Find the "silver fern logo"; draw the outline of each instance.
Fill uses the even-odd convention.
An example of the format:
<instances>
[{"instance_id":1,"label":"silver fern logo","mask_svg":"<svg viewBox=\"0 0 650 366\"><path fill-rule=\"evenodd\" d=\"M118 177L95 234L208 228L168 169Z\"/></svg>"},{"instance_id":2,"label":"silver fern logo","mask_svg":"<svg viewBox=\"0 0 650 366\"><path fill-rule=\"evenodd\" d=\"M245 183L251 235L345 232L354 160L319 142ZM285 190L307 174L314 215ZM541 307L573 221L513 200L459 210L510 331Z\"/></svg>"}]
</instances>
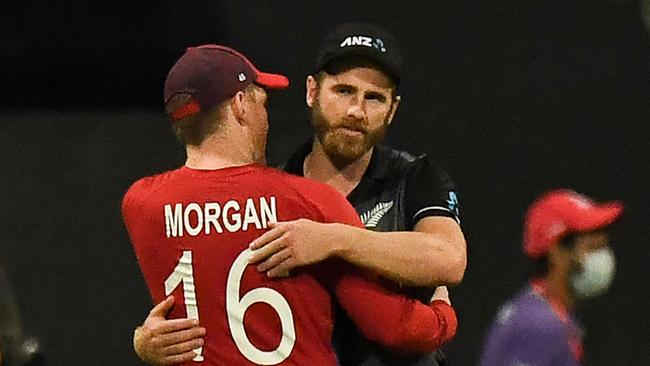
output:
<instances>
[{"instance_id":1,"label":"silver fern logo","mask_svg":"<svg viewBox=\"0 0 650 366\"><path fill-rule=\"evenodd\" d=\"M366 228L372 228L376 227L378 223L385 214L391 209L393 205L393 200L388 202L380 202L373 208L369 211L360 215L360 219Z\"/></svg>"}]
</instances>

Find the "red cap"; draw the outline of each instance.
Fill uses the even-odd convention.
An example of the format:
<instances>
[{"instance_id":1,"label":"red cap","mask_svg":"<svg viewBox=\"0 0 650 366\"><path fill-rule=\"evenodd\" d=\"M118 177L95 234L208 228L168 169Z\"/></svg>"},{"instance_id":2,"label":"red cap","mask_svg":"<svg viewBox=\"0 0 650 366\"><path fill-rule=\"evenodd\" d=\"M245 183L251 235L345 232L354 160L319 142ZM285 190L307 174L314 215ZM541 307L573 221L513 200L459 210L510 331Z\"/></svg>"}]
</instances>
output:
<instances>
[{"instance_id":1,"label":"red cap","mask_svg":"<svg viewBox=\"0 0 650 366\"><path fill-rule=\"evenodd\" d=\"M567 189L562 189L549 192L540 197L529 207L526 219L524 233L524 253L531 258L537 258L546 254L551 247L556 244L567 234L591 231L604 228L616 221L623 211L623 204L618 201L603 203L595 203L589 198Z\"/></svg>"},{"instance_id":2,"label":"red cap","mask_svg":"<svg viewBox=\"0 0 650 366\"><path fill-rule=\"evenodd\" d=\"M190 94L192 101L170 113L173 119L181 119L211 108L232 97L239 91L243 90L252 83L268 89L284 89L288 87L290 81L283 75L261 72L242 54L228 47L210 44L194 47L190 47L171 69L166 79L164 91L164 100L166 104L175 94Z\"/></svg>"}]
</instances>

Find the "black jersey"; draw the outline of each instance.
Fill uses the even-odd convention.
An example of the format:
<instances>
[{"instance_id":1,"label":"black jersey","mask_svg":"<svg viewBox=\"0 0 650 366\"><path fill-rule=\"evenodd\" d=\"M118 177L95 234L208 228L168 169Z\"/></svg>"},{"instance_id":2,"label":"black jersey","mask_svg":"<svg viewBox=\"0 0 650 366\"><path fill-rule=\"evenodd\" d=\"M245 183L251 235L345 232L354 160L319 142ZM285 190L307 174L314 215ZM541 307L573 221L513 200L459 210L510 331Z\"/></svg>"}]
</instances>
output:
<instances>
[{"instance_id":1,"label":"black jersey","mask_svg":"<svg viewBox=\"0 0 650 366\"><path fill-rule=\"evenodd\" d=\"M417 157L405 152L379 145L374 148L369 165L360 182L346 198L353 205L367 229L378 231L412 231L419 220L429 216L448 216L460 223L460 212L458 198L453 184L447 174L423 155ZM444 356L440 350L432 354L412 356L394 353L366 340L342 311L337 311L334 334L334 343L341 366L387 366L392 365L415 366L424 366L445 365ZM303 166L305 157L311 152L313 142L309 141L296 150L284 166L284 171L298 175L304 175ZM429 302L434 290L429 288L401 287L402 292L425 303Z\"/></svg>"}]
</instances>

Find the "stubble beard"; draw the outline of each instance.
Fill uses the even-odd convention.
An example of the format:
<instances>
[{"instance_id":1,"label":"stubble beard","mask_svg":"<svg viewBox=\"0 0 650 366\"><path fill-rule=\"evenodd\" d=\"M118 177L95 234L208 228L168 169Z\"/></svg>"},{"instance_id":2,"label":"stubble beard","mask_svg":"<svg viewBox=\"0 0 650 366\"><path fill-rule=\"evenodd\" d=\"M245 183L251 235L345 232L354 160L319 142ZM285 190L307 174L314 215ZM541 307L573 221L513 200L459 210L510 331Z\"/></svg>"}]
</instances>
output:
<instances>
[{"instance_id":1,"label":"stubble beard","mask_svg":"<svg viewBox=\"0 0 650 366\"><path fill-rule=\"evenodd\" d=\"M266 165L266 150L267 134L265 130L264 133L260 133L259 135L255 137L255 141L253 151L253 157L254 163L262 165Z\"/></svg>"},{"instance_id":2,"label":"stubble beard","mask_svg":"<svg viewBox=\"0 0 650 366\"><path fill-rule=\"evenodd\" d=\"M266 165L266 153L268 130L268 122L265 121L263 125L259 127L257 131L254 131L251 137L251 156L253 163L262 165Z\"/></svg>"},{"instance_id":3,"label":"stubble beard","mask_svg":"<svg viewBox=\"0 0 650 366\"><path fill-rule=\"evenodd\" d=\"M316 99L314 105L311 110L311 117L312 125L315 130L317 139L330 160L337 169L342 169L355 162L382 140L387 130L388 124L388 116L380 128L373 130L369 130L364 122L347 119L342 121L334 125L327 119L323 113L318 99ZM341 130L342 125L343 126L362 132L359 136L350 135Z\"/></svg>"}]
</instances>

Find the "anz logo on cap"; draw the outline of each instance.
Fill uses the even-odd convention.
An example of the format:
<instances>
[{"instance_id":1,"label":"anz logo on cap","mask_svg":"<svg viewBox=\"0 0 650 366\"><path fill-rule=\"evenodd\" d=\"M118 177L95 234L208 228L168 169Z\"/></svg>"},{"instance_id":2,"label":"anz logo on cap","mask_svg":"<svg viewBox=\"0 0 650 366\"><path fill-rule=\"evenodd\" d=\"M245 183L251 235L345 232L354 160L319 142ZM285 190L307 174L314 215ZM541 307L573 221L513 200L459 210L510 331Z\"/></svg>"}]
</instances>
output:
<instances>
[{"instance_id":1,"label":"anz logo on cap","mask_svg":"<svg viewBox=\"0 0 650 366\"><path fill-rule=\"evenodd\" d=\"M360 35L356 36L349 36L344 39L338 47L358 46L362 46L375 48L379 51L383 53L387 51L384 44L383 40L379 38L373 38L365 36Z\"/></svg>"},{"instance_id":2,"label":"anz logo on cap","mask_svg":"<svg viewBox=\"0 0 650 366\"><path fill-rule=\"evenodd\" d=\"M240 74L239 72L238 79L241 83L242 82L246 80L246 77L244 73L242 71Z\"/></svg>"}]
</instances>

